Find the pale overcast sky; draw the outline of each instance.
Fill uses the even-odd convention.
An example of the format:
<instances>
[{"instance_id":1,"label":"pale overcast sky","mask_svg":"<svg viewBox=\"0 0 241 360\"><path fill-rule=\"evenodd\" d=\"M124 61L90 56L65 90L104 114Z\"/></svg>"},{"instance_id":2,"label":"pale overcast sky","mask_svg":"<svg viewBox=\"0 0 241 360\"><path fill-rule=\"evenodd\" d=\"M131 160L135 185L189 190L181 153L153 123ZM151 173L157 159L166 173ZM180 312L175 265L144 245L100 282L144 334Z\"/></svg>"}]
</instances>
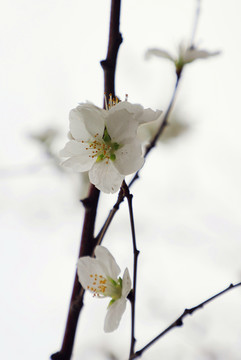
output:
<instances>
[{"instance_id":1,"label":"pale overcast sky","mask_svg":"<svg viewBox=\"0 0 241 360\"><path fill-rule=\"evenodd\" d=\"M67 140L68 112L80 102L88 100L101 107L103 95L103 76L99 61L105 58L107 46L110 0L43 0L39 2L26 0L1 3L0 19L0 86L2 137L0 145L1 218L0 223L2 243L1 276L2 291L1 302L1 359L42 360L59 349L61 344L77 258L84 209L79 202L81 191L77 175L62 173L50 163L47 156L30 135L52 127L60 132L53 146L57 154ZM203 0L195 43L204 49L223 52L220 56L191 64L185 68L178 92L174 113L188 126L188 130L177 138L161 144L150 155L141 173L141 178L133 187L137 240L140 252L137 299L137 350L178 317L184 309L195 305L241 279L240 238L241 170L240 166L241 148L240 90L241 76L240 56L241 52L241 3L237 0ZM193 24L196 1L123 0L120 27L124 40L119 51L115 90L121 99L128 93L130 102L139 103L146 107L166 109L175 81L175 74L171 62L155 58L145 61L144 54L149 47L160 47L175 53L180 42L189 40ZM142 359L193 360L239 360L241 351L241 313L240 309L241 289L236 289L186 320L183 328L175 329L144 354ZM107 301L97 301L87 294L76 338L73 360L108 359L107 352L112 352L118 360L126 360L129 349L130 313L129 306L118 330L112 334L104 334L103 327ZM103 243L113 253L122 269L132 266L131 240L126 206L122 205ZM116 195L102 195L97 222L98 231L116 198Z\"/></svg>"}]
</instances>

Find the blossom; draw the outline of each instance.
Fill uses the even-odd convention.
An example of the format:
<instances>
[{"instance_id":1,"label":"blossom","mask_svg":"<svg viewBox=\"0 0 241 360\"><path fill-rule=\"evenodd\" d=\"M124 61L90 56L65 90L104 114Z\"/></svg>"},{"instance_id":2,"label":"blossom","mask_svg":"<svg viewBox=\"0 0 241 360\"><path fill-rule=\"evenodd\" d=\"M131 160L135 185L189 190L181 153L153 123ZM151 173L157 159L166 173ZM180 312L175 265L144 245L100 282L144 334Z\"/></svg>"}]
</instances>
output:
<instances>
[{"instance_id":1,"label":"blossom","mask_svg":"<svg viewBox=\"0 0 241 360\"><path fill-rule=\"evenodd\" d=\"M128 101L118 102L113 106L113 101L111 97L110 105L106 105L106 109L102 109L91 103L83 103L71 111L69 116L70 124L70 140L60 153L61 156L69 158L61 165L71 168L75 171L80 172L88 171L90 182L95 185L98 189L106 193L114 193L119 189L125 176L133 173L140 169L144 163L142 152L141 142L137 137L137 129L141 124L158 119L161 115L161 111L154 111L150 109L144 109L141 105L128 103Z\"/></svg>"},{"instance_id":2,"label":"blossom","mask_svg":"<svg viewBox=\"0 0 241 360\"><path fill-rule=\"evenodd\" d=\"M181 43L179 47L178 55L176 56L171 55L168 51L162 49L154 48L147 50L146 55L147 60L149 58L153 55L159 57L168 59L174 63L175 64L177 73L181 71L185 64L191 63L195 60L200 59L205 59L220 54L220 52L219 51L211 52L204 50L198 49L194 46L189 47Z\"/></svg>"},{"instance_id":3,"label":"blossom","mask_svg":"<svg viewBox=\"0 0 241 360\"><path fill-rule=\"evenodd\" d=\"M95 258L87 256L79 258L77 266L77 271L79 280L84 289L90 291L95 296L101 298L110 297L111 299L109 303L104 325L104 332L110 332L116 330L119 324L126 307L126 299L131 289L131 281L128 269L126 268L123 275L123 279L118 276L121 270L120 269L111 253L103 246L96 246L95 251Z\"/></svg>"}]
</instances>

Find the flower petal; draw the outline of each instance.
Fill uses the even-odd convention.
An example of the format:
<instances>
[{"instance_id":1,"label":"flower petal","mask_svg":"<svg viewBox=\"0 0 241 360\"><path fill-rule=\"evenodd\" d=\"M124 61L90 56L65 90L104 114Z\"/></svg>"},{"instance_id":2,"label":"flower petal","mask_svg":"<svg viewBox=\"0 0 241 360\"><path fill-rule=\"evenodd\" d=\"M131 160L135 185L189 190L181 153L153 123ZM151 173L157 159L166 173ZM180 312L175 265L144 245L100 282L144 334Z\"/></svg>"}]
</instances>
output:
<instances>
[{"instance_id":1,"label":"flower petal","mask_svg":"<svg viewBox=\"0 0 241 360\"><path fill-rule=\"evenodd\" d=\"M104 326L104 331L107 332L111 332L117 329L118 327L123 314L126 308L126 299L124 298L123 298L116 300L114 303L109 306L106 316Z\"/></svg>"},{"instance_id":2,"label":"flower petal","mask_svg":"<svg viewBox=\"0 0 241 360\"><path fill-rule=\"evenodd\" d=\"M212 56L215 56L220 54L220 51L212 52L211 52L204 50L200 50L193 48L195 49L187 49L183 56L183 60L186 64L187 63L191 62L197 59L204 59L208 58Z\"/></svg>"},{"instance_id":3,"label":"flower petal","mask_svg":"<svg viewBox=\"0 0 241 360\"><path fill-rule=\"evenodd\" d=\"M81 155L73 156L68 159L62 163L61 164L62 166L70 168L74 171L79 172L89 171L92 167L94 162L95 162L95 159L89 157L84 154Z\"/></svg>"},{"instance_id":4,"label":"flower petal","mask_svg":"<svg viewBox=\"0 0 241 360\"><path fill-rule=\"evenodd\" d=\"M126 268L123 275L122 286L122 297L125 298L127 297L132 287L131 280L129 273L128 268Z\"/></svg>"},{"instance_id":5,"label":"flower petal","mask_svg":"<svg viewBox=\"0 0 241 360\"><path fill-rule=\"evenodd\" d=\"M85 154L88 156L92 154L92 149L86 150L86 144L79 141L73 140L72 140L65 144L65 148L61 150L59 154L63 157L68 157Z\"/></svg>"},{"instance_id":6,"label":"flower petal","mask_svg":"<svg viewBox=\"0 0 241 360\"><path fill-rule=\"evenodd\" d=\"M104 131L105 125L104 118L102 114L103 110L99 108L92 104L82 104L77 107L71 111L69 116L70 120L70 131L73 137L77 140L82 140L89 141L90 137L94 137L97 133L101 138Z\"/></svg>"},{"instance_id":7,"label":"flower petal","mask_svg":"<svg viewBox=\"0 0 241 360\"><path fill-rule=\"evenodd\" d=\"M87 130L84 122L80 115L80 113L76 107L75 109L71 110L69 114L69 118L70 124L69 123L70 132L71 136L75 139L81 141L81 140L88 141L91 137L91 135Z\"/></svg>"},{"instance_id":8,"label":"flower petal","mask_svg":"<svg viewBox=\"0 0 241 360\"><path fill-rule=\"evenodd\" d=\"M103 246L96 246L95 251L96 258L102 266L103 269L105 269L105 275L115 280L118 276L119 275L121 270L120 269L111 253L110 253L108 249Z\"/></svg>"},{"instance_id":9,"label":"flower petal","mask_svg":"<svg viewBox=\"0 0 241 360\"><path fill-rule=\"evenodd\" d=\"M148 109L144 109L142 105L129 103L128 101L124 101L119 103L109 110L109 114L113 113L114 111L116 112L120 110L125 110L132 114L134 119L138 122L139 125L152 121L159 119L159 118L162 113L162 111L158 110L155 111L149 108Z\"/></svg>"},{"instance_id":10,"label":"flower petal","mask_svg":"<svg viewBox=\"0 0 241 360\"><path fill-rule=\"evenodd\" d=\"M136 139L131 142L127 144L126 144L115 152L116 158L113 164L119 172L120 174L125 175L131 174L135 172L140 169L143 165L144 163L144 159L142 155L142 151L140 141Z\"/></svg>"},{"instance_id":11,"label":"flower petal","mask_svg":"<svg viewBox=\"0 0 241 360\"><path fill-rule=\"evenodd\" d=\"M168 52L166 50L155 48L151 48L153 49L148 49L145 54L145 58L148 59L152 56L155 56L168 59L172 61L173 62L175 62L175 60L173 56Z\"/></svg>"},{"instance_id":12,"label":"flower petal","mask_svg":"<svg viewBox=\"0 0 241 360\"><path fill-rule=\"evenodd\" d=\"M159 120L162 114L162 111L158 110L155 111L150 108L146 108L148 109L145 109L141 112L137 114L136 115L136 119L140 125L143 124L148 123L152 121Z\"/></svg>"},{"instance_id":13,"label":"flower petal","mask_svg":"<svg viewBox=\"0 0 241 360\"><path fill-rule=\"evenodd\" d=\"M103 161L97 162L95 163L89 172L89 176L90 182L96 186L96 188L106 193L114 193L118 191L121 185L124 178L124 176L119 173L113 165L112 161L109 161L107 165L105 160L101 160Z\"/></svg>"},{"instance_id":14,"label":"flower petal","mask_svg":"<svg viewBox=\"0 0 241 360\"><path fill-rule=\"evenodd\" d=\"M87 289L87 286L90 286L92 282L92 278L89 276L96 274L100 275L105 276L105 270L102 266L102 263L101 263L97 260L88 256L86 256L78 259L77 266L77 272L79 280L84 289ZM91 291L92 290L88 289L89 290Z\"/></svg>"},{"instance_id":15,"label":"flower petal","mask_svg":"<svg viewBox=\"0 0 241 360\"><path fill-rule=\"evenodd\" d=\"M111 108L108 113L110 114L123 109L127 110L129 113L134 115L140 111L142 111L144 109L142 105L138 104L133 104L127 101L120 101L120 102Z\"/></svg>"},{"instance_id":16,"label":"flower petal","mask_svg":"<svg viewBox=\"0 0 241 360\"><path fill-rule=\"evenodd\" d=\"M124 140L128 139L131 139L135 137L137 132L138 124L131 113L130 113L125 109L121 109L121 110L110 113L106 120L106 124L107 130L111 138L112 142L116 142L120 145Z\"/></svg>"}]
</instances>

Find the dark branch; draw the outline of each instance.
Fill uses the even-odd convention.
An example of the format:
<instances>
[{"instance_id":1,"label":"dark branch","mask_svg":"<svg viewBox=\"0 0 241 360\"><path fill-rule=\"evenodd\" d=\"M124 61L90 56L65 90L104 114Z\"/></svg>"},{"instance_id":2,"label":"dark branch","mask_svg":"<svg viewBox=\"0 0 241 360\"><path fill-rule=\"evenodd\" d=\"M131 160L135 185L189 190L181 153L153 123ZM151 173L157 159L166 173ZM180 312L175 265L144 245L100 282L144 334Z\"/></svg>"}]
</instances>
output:
<instances>
[{"instance_id":1,"label":"dark branch","mask_svg":"<svg viewBox=\"0 0 241 360\"><path fill-rule=\"evenodd\" d=\"M79 316L81 310L83 305L83 296L84 292L78 280L77 273L75 275L74 283L69 309L66 325L62 346L60 351L50 356L52 360L69 360L71 356L73 347L76 330ZM83 202L85 207L85 215L82 234L79 255L79 257L84 256L91 255L95 246L95 240L93 236L96 216L96 212L98 203L99 195L99 191L91 184L88 198ZM80 298L80 292L82 295Z\"/></svg>"},{"instance_id":2,"label":"dark branch","mask_svg":"<svg viewBox=\"0 0 241 360\"><path fill-rule=\"evenodd\" d=\"M106 59L101 61L101 65L103 69L104 73L104 85L105 93L107 96L111 93L115 97L115 76L117 56L119 48L122 42L122 36L119 30L120 16L120 12L121 0L112 0L111 7L110 27L109 36L108 48L107 55Z\"/></svg>"},{"instance_id":3,"label":"dark branch","mask_svg":"<svg viewBox=\"0 0 241 360\"><path fill-rule=\"evenodd\" d=\"M128 203L129 212L131 228L132 237L133 251L133 288L129 297L128 297L131 303L131 338L130 353L130 357L134 354L134 350L136 341L135 336L135 310L136 292L137 270L137 264L139 252L136 245L136 241L135 228L134 221L133 208L132 204L133 196L129 191L128 187L124 181L122 186L124 195L127 199Z\"/></svg>"},{"instance_id":4,"label":"dark branch","mask_svg":"<svg viewBox=\"0 0 241 360\"><path fill-rule=\"evenodd\" d=\"M146 350L158 340L162 337L172 329L176 327L179 327L183 325L183 319L188 315L190 315L197 310L202 308L208 303L227 292L236 287L241 286L241 282L236 284L235 285L231 284L225 289L222 291L218 293L194 307L189 309L185 309L182 315L179 317L169 326L157 336L143 347L143 348L139 350L129 358L131 360L141 356L145 350Z\"/></svg>"},{"instance_id":5,"label":"dark branch","mask_svg":"<svg viewBox=\"0 0 241 360\"><path fill-rule=\"evenodd\" d=\"M102 67L104 71L104 75L105 81L104 86L104 90L106 94L112 93L114 95L115 91L114 84L117 56L119 47L122 41L122 38L119 29L120 8L121 0L112 0L111 5L110 25L109 34L109 42L107 54L107 58L101 62ZM60 352L55 353L51 357L52 360L69 360L71 356L73 347L74 341L79 315L83 305L83 299L84 291L80 284L76 272L69 310L63 342ZM99 191L92 185L90 185L90 190L88 198L82 201L85 208L85 215L80 247L79 256L92 256L92 255L99 239L94 237L94 228L99 196Z\"/></svg>"}]
</instances>

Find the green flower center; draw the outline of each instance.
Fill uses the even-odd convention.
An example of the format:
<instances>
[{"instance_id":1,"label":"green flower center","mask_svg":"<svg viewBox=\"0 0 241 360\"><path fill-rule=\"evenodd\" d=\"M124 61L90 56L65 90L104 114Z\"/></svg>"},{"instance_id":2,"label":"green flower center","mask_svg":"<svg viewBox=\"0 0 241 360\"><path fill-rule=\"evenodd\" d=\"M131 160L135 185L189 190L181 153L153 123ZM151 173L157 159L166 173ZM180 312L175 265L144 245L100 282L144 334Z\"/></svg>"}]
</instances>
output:
<instances>
[{"instance_id":1,"label":"green flower center","mask_svg":"<svg viewBox=\"0 0 241 360\"><path fill-rule=\"evenodd\" d=\"M107 131L106 127L105 129L101 140L98 133L94 136L94 140L89 142L89 147L85 149L87 150L91 149L92 151L92 155L89 155L89 157L96 158L96 162L99 162L105 160L106 164L108 164L110 160L114 162L116 158L115 151L119 149L120 145L120 144L111 141L111 138Z\"/></svg>"},{"instance_id":2,"label":"green flower center","mask_svg":"<svg viewBox=\"0 0 241 360\"><path fill-rule=\"evenodd\" d=\"M115 280L107 276L107 277L97 274L90 274L89 284L87 287L87 289L94 293L94 296L111 297L111 304L122 296L122 279Z\"/></svg>"}]
</instances>

